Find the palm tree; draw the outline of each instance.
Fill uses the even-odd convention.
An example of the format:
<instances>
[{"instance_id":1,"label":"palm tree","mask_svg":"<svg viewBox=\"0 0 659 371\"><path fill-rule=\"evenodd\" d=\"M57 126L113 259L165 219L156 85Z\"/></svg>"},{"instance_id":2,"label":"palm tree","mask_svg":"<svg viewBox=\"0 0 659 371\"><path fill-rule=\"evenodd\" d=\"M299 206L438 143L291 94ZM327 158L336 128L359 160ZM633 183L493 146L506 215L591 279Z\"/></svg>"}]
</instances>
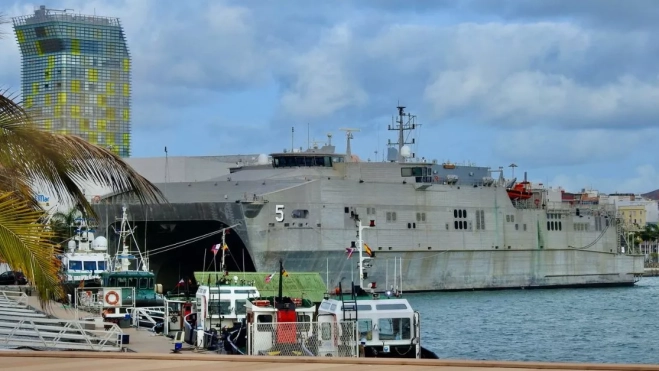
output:
<instances>
[{"instance_id":1,"label":"palm tree","mask_svg":"<svg viewBox=\"0 0 659 371\"><path fill-rule=\"evenodd\" d=\"M61 243L73 236L73 232L75 220L82 215L82 214L78 206L76 206L65 212L56 212L52 215L50 219L49 226L54 233L57 241Z\"/></svg>"},{"instance_id":2,"label":"palm tree","mask_svg":"<svg viewBox=\"0 0 659 371\"><path fill-rule=\"evenodd\" d=\"M0 259L6 261L13 270L22 270L36 288L43 308L48 308L49 299L62 297L63 292L57 276L59 265L53 253L58 250L53 241L55 236L44 221L46 212L37 203L32 186L39 182L62 202L78 205L87 215L96 217L96 213L85 197L79 185L80 181L90 181L102 186L109 186L114 192L131 191L143 203L159 203L165 201L160 190L136 172L119 157L106 149L92 144L76 136L55 134L40 130L34 125L29 115L20 105L17 99L6 91L0 91ZM0 26L8 20L0 14Z\"/></svg>"}]
</instances>

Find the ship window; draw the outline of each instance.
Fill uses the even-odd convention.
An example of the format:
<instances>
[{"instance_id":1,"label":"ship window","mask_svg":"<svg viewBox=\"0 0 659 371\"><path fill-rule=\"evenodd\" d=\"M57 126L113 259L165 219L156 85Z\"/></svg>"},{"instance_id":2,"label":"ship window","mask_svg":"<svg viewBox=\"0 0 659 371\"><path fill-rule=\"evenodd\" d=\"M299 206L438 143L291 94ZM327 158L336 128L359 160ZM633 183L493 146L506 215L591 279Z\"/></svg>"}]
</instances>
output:
<instances>
[{"instance_id":1,"label":"ship window","mask_svg":"<svg viewBox=\"0 0 659 371\"><path fill-rule=\"evenodd\" d=\"M462 216L463 218L467 218L467 212L466 210L462 210Z\"/></svg>"},{"instance_id":2,"label":"ship window","mask_svg":"<svg viewBox=\"0 0 659 371\"><path fill-rule=\"evenodd\" d=\"M408 309L407 305L403 303L397 303L393 304L377 304L376 306L376 310L404 310Z\"/></svg>"},{"instance_id":3,"label":"ship window","mask_svg":"<svg viewBox=\"0 0 659 371\"><path fill-rule=\"evenodd\" d=\"M84 270L94 271L97 269L96 266L96 262L94 261L84 261L83 264L84 266Z\"/></svg>"},{"instance_id":4,"label":"ship window","mask_svg":"<svg viewBox=\"0 0 659 371\"><path fill-rule=\"evenodd\" d=\"M104 261L99 261L97 262L98 270L106 270L106 262Z\"/></svg>"},{"instance_id":5,"label":"ship window","mask_svg":"<svg viewBox=\"0 0 659 371\"><path fill-rule=\"evenodd\" d=\"M519 230L519 225L517 224L515 224L515 230Z\"/></svg>"},{"instance_id":6,"label":"ship window","mask_svg":"<svg viewBox=\"0 0 659 371\"><path fill-rule=\"evenodd\" d=\"M358 322L359 335L359 339L360 341L364 341L364 340L368 341L372 340L372 330L373 328L371 319L359 319Z\"/></svg>"},{"instance_id":7,"label":"ship window","mask_svg":"<svg viewBox=\"0 0 659 371\"><path fill-rule=\"evenodd\" d=\"M411 322L410 318L382 318L378 320L379 336L379 340L402 340L411 339Z\"/></svg>"},{"instance_id":8,"label":"ship window","mask_svg":"<svg viewBox=\"0 0 659 371\"><path fill-rule=\"evenodd\" d=\"M267 314L265 315L258 315L257 318L257 331L272 331L273 329L271 324L273 320L273 319L272 315Z\"/></svg>"},{"instance_id":9,"label":"ship window","mask_svg":"<svg viewBox=\"0 0 659 371\"><path fill-rule=\"evenodd\" d=\"M114 277L110 277L108 281L108 286L113 287L117 286L116 278Z\"/></svg>"},{"instance_id":10,"label":"ship window","mask_svg":"<svg viewBox=\"0 0 659 371\"><path fill-rule=\"evenodd\" d=\"M452 214L454 214L454 218L458 218L458 210L456 209L454 209L454 213Z\"/></svg>"},{"instance_id":11,"label":"ship window","mask_svg":"<svg viewBox=\"0 0 659 371\"><path fill-rule=\"evenodd\" d=\"M69 261L69 270L82 270L82 261Z\"/></svg>"},{"instance_id":12,"label":"ship window","mask_svg":"<svg viewBox=\"0 0 659 371\"><path fill-rule=\"evenodd\" d=\"M119 287L127 287L127 279L124 277L117 277L116 280L116 286Z\"/></svg>"},{"instance_id":13,"label":"ship window","mask_svg":"<svg viewBox=\"0 0 659 371\"><path fill-rule=\"evenodd\" d=\"M328 310L330 306L329 302L323 302L320 307L320 309L327 310Z\"/></svg>"},{"instance_id":14,"label":"ship window","mask_svg":"<svg viewBox=\"0 0 659 371\"><path fill-rule=\"evenodd\" d=\"M515 221L514 216L515 215L510 215L510 221L513 222Z\"/></svg>"},{"instance_id":15,"label":"ship window","mask_svg":"<svg viewBox=\"0 0 659 371\"><path fill-rule=\"evenodd\" d=\"M372 309L371 305L357 305L357 310L360 311L371 311Z\"/></svg>"},{"instance_id":16,"label":"ship window","mask_svg":"<svg viewBox=\"0 0 659 371\"><path fill-rule=\"evenodd\" d=\"M458 227L458 221L454 221L454 227L457 231Z\"/></svg>"},{"instance_id":17,"label":"ship window","mask_svg":"<svg viewBox=\"0 0 659 371\"><path fill-rule=\"evenodd\" d=\"M559 221L558 224L558 225L559 228L557 229L562 230L562 222Z\"/></svg>"},{"instance_id":18,"label":"ship window","mask_svg":"<svg viewBox=\"0 0 659 371\"><path fill-rule=\"evenodd\" d=\"M335 304L331 304L330 311L332 311L332 312L336 310L337 305Z\"/></svg>"},{"instance_id":19,"label":"ship window","mask_svg":"<svg viewBox=\"0 0 659 371\"><path fill-rule=\"evenodd\" d=\"M349 208L348 207L344 207L344 213L347 213L345 214L349 213Z\"/></svg>"},{"instance_id":20,"label":"ship window","mask_svg":"<svg viewBox=\"0 0 659 371\"><path fill-rule=\"evenodd\" d=\"M144 277L140 278L139 279L139 286L137 286L141 289L147 289L148 287L148 278Z\"/></svg>"},{"instance_id":21,"label":"ship window","mask_svg":"<svg viewBox=\"0 0 659 371\"><path fill-rule=\"evenodd\" d=\"M235 314L238 315L245 315L247 310L246 305L247 300L243 299L241 300L235 300Z\"/></svg>"},{"instance_id":22,"label":"ship window","mask_svg":"<svg viewBox=\"0 0 659 371\"><path fill-rule=\"evenodd\" d=\"M153 278L149 278L148 281L148 289L151 289L155 287L154 283L154 279Z\"/></svg>"},{"instance_id":23,"label":"ship window","mask_svg":"<svg viewBox=\"0 0 659 371\"><path fill-rule=\"evenodd\" d=\"M231 305L231 301L229 300L222 300L224 299L218 300L220 301L216 300L211 299L210 301L209 299L208 309L208 313L211 315L218 315L218 311L219 309L221 315L226 315L231 313L230 309Z\"/></svg>"},{"instance_id":24,"label":"ship window","mask_svg":"<svg viewBox=\"0 0 659 371\"><path fill-rule=\"evenodd\" d=\"M412 168L408 167L404 167L402 168L401 169L401 177L409 177L413 176Z\"/></svg>"},{"instance_id":25,"label":"ship window","mask_svg":"<svg viewBox=\"0 0 659 371\"><path fill-rule=\"evenodd\" d=\"M506 215L506 222L510 222L510 215Z\"/></svg>"},{"instance_id":26,"label":"ship window","mask_svg":"<svg viewBox=\"0 0 659 371\"><path fill-rule=\"evenodd\" d=\"M295 209L297 210L293 210L292 215L293 218L307 218L309 213L308 210L304 209Z\"/></svg>"},{"instance_id":27,"label":"ship window","mask_svg":"<svg viewBox=\"0 0 659 371\"><path fill-rule=\"evenodd\" d=\"M331 340L332 336L332 331L331 324L327 322L323 322L322 324L321 322L321 336L324 341Z\"/></svg>"},{"instance_id":28,"label":"ship window","mask_svg":"<svg viewBox=\"0 0 659 371\"><path fill-rule=\"evenodd\" d=\"M525 224L523 224L523 230L526 231L527 231L527 225Z\"/></svg>"}]
</instances>

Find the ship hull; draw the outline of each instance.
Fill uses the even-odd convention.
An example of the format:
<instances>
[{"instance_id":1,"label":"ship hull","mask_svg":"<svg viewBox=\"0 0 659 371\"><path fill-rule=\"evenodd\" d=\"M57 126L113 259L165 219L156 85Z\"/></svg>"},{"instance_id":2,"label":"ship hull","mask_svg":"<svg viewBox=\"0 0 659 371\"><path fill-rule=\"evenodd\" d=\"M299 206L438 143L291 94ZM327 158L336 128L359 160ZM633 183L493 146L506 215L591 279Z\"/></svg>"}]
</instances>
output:
<instances>
[{"instance_id":1,"label":"ship hull","mask_svg":"<svg viewBox=\"0 0 659 371\"><path fill-rule=\"evenodd\" d=\"M368 269L364 283L376 282L378 288L396 289L408 292L547 288L632 286L638 280L637 267L643 267L643 256L638 256L571 250L515 250L511 251L463 251L407 252L400 254L380 254L371 260L372 267ZM358 258L346 259L345 255L332 251L297 252L273 252L257 255L255 260L264 264L281 259L286 262L286 270L300 272L319 272L332 286L342 282L343 287L349 287L351 280L359 285L359 274L357 268L351 273L351 267L356 267ZM402 257L402 278L400 273Z\"/></svg>"}]
</instances>

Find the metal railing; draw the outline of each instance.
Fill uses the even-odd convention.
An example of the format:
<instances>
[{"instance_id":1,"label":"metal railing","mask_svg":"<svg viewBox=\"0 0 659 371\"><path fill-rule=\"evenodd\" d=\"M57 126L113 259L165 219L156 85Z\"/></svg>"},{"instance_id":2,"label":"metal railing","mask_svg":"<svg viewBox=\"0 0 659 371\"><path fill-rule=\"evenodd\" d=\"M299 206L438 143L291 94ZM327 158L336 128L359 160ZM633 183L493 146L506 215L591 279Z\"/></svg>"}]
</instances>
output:
<instances>
[{"instance_id":1,"label":"metal railing","mask_svg":"<svg viewBox=\"0 0 659 371\"><path fill-rule=\"evenodd\" d=\"M94 322L55 319L47 318L46 314L37 311L29 307L27 294L10 291L0 291L0 347L26 347L43 349L62 350L120 351L122 350L123 333L119 327L113 324L107 325L105 329L97 329Z\"/></svg>"},{"instance_id":2,"label":"metal railing","mask_svg":"<svg viewBox=\"0 0 659 371\"><path fill-rule=\"evenodd\" d=\"M166 313L165 307L136 307L132 308L127 308L127 312L130 314L131 320L131 326L135 327L138 329L141 327L146 327L151 330L154 330L154 328L158 323L162 323L165 319Z\"/></svg>"}]
</instances>

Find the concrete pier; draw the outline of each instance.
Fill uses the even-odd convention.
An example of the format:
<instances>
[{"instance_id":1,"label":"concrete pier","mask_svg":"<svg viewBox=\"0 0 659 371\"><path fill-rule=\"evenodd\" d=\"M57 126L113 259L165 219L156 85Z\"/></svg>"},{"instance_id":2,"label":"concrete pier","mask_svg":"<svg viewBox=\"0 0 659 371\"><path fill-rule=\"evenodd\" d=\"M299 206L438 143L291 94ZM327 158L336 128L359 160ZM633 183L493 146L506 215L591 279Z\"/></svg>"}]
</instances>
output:
<instances>
[{"instance_id":1,"label":"concrete pier","mask_svg":"<svg viewBox=\"0 0 659 371\"><path fill-rule=\"evenodd\" d=\"M215 369L248 371L255 370L305 370L348 371L368 369L377 370L404 370L408 371L443 370L448 371L493 370L525 371L536 370L593 370L610 371L614 370L627 371L659 371L659 365L584 364L574 363L476 361L356 358L292 357L242 356L225 356L192 354L188 353L174 354L124 353L109 354L85 352L41 352L19 351L0 351L0 360L2 370L29 371L33 370L64 371L80 369L133 371L158 370L166 369L191 371Z\"/></svg>"}]
</instances>

